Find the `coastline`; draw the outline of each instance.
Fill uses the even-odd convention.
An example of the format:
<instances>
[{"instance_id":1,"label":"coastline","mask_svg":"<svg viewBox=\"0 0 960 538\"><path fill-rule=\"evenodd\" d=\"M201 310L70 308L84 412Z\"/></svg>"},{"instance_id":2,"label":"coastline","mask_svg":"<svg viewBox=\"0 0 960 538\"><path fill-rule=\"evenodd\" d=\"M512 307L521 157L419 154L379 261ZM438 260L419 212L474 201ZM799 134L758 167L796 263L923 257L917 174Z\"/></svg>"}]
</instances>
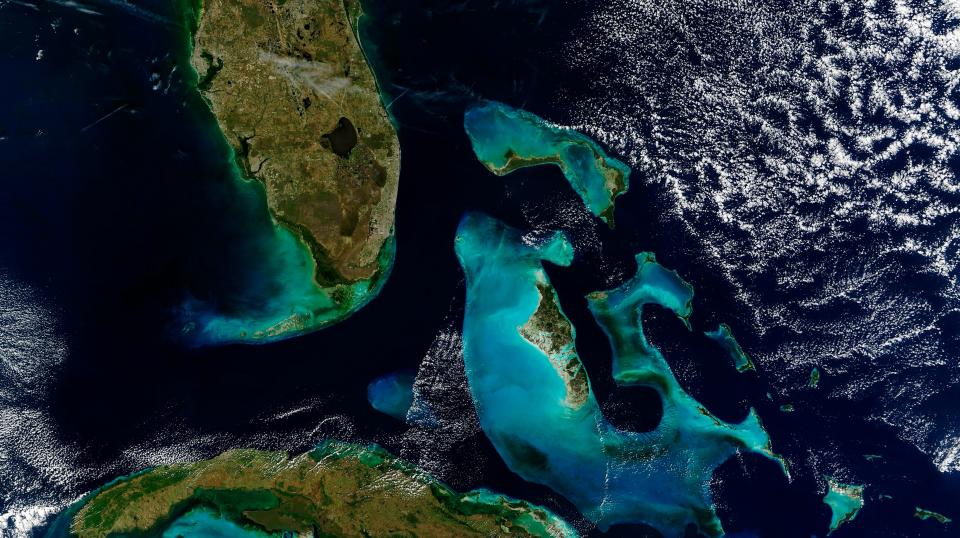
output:
<instances>
[{"instance_id":1,"label":"coastline","mask_svg":"<svg viewBox=\"0 0 960 538\"><path fill-rule=\"evenodd\" d=\"M302 335L333 325L350 317L378 296L389 277L396 257L395 222L391 222L390 228L375 257L376 268L370 277L351 281L339 276L328 285L321 284L326 264L319 261L312 240L306 236L304 231L280 218L268 203L265 183L245 170L237 151L228 140L209 100L202 92L201 82L211 78L219 68L211 62L209 67L214 73L200 74L192 60L204 11L203 0L178 0L177 7L183 26L182 48L177 52L177 64L187 69L186 90L203 102L216 133L212 133L228 152L230 175L240 189L252 189L251 195L259 199L270 218L274 247L281 250L290 243L295 244L295 252L286 252L285 266L277 270L282 284L299 281L299 290L284 289L288 300L279 302L265 298L260 307L273 303L273 311L224 314L203 300L187 297L177 312L177 339L183 340L190 348L237 343L257 344L273 342ZM358 25L364 14L361 3L351 0L343 0L342 5L351 26L351 32L376 85L378 98L395 132L397 123L387 108L376 72L364 48ZM395 218L396 205L394 192L392 214ZM308 273L310 284L306 286L304 273ZM398 146L397 163L400 158Z\"/></svg>"},{"instance_id":2,"label":"coastline","mask_svg":"<svg viewBox=\"0 0 960 538\"><path fill-rule=\"evenodd\" d=\"M88 493L64 509L46 531L45 538L65 538L73 536L98 536L119 531L129 536L152 536L169 529L197 510L214 509L210 517L258 535L275 532L275 524L287 529L311 523L315 532L320 512L339 509L339 518L352 519L355 510L382 510L386 505L401 512L413 508L420 517L435 518L439 525L458 521L476 533L470 522L485 526L496 524L515 528L530 536L571 538L577 535L570 524L545 507L483 488L460 492L374 443L356 444L327 439L300 455L245 449L229 450L211 459L149 468L116 478ZM376 479L378 473L413 489L393 492L383 489L376 507L357 505L349 499L337 499L335 493ZM317 480L331 488L329 493L321 486L318 500L326 507L321 510L306 508L297 497L307 494L298 490L296 480ZM129 505L163 502L144 522L135 515L130 520ZM252 466L248 478L233 477L229 472L235 465ZM331 530L338 527L337 516L322 520ZM416 526L422 522L413 516L407 523ZM357 482L342 484L337 480L344 477ZM278 510L276 519L267 513L274 509ZM311 476L317 471L328 479ZM251 503L262 506L242 509Z\"/></svg>"}]
</instances>

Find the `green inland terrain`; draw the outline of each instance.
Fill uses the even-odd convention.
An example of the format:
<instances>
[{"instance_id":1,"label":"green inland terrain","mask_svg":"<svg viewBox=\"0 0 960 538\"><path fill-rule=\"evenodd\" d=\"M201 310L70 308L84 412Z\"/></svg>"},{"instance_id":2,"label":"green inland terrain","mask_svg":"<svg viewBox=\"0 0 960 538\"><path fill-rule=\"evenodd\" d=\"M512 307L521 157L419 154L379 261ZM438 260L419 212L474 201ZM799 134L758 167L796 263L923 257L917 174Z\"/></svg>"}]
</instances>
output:
<instances>
[{"instance_id":1,"label":"green inland terrain","mask_svg":"<svg viewBox=\"0 0 960 538\"><path fill-rule=\"evenodd\" d=\"M458 493L376 446L365 447L337 442L326 442L311 452L291 458L284 453L234 449L208 461L159 467L115 481L89 495L61 516L64 520L47 536L89 538L113 536L222 536L227 538L277 536L342 537L493 536L574 537L575 533L567 523L540 507L484 490Z\"/></svg>"},{"instance_id":2,"label":"green inland terrain","mask_svg":"<svg viewBox=\"0 0 960 538\"><path fill-rule=\"evenodd\" d=\"M379 291L393 262L393 228L400 164L400 148L395 129L382 102L377 84L358 39L357 26L361 11L357 0L203 0L195 21L191 62L198 75L197 87L211 109L222 134L233 150L238 176L262 186L266 204L278 230L274 255L292 260L276 269L273 277L278 283L259 304L227 311L197 313L185 331L199 342L263 341L302 333L341 320L368 302Z\"/></svg>"}]
</instances>

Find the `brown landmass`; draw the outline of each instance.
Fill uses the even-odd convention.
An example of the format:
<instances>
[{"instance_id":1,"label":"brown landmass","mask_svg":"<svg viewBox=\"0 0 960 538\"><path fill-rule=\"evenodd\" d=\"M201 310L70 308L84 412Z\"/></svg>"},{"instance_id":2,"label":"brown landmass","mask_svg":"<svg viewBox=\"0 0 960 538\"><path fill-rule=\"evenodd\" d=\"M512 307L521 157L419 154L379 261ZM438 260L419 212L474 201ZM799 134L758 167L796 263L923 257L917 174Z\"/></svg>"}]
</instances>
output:
<instances>
[{"instance_id":1,"label":"brown landmass","mask_svg":"<svg viewBox=\"0 0 960 538\"><path fill-rule=\"evenodd\" d=\"M311 452L290 459L285 453L235 449L208 461L159 467L121 480L93 494L72 519L71 534L83 538L103 538L117 534L157 534L186 512L203 507L239 525L267 532L291 532L299 536L477 536L533 536L550 537L573 536L568 525L543 509L528 503L485 492L458 493L380 449L331 442Z\"/></svg>"},{"instance_id":2,"label":"brown landmass","mask_svg":"<svg viewBox=\"0 0 960 538\"><path fill-rule=\"evenodd\" d=\"M399 140L382 103L375 79L356 37L356 22L360 12L357 0L204 0L194 43L192 63L199 75L199 89L208 101L220 127L235 152L238 165L248 178L262 181L271 215L301 237L317 262L316 279L322 287L368 279L378 271L378 255L392 234L400 161Z\"/></svg>"},{"instance_id":3,"label":"brown landmass","mask_svg":"<svg viewBox=\"0 0 960 538\"><path fill-rule=\"evenodd\" d=\"M537 286L540 296L538 307L525 324L518 329L523 338L540 349L549 359L554 368L564 381L567 391L566 404L572 408L578 408L585 403L590 392L587 374L575 350L573 326L562 312L554 289L547 282L538 282Z\"/></svg>"}]
</instances>

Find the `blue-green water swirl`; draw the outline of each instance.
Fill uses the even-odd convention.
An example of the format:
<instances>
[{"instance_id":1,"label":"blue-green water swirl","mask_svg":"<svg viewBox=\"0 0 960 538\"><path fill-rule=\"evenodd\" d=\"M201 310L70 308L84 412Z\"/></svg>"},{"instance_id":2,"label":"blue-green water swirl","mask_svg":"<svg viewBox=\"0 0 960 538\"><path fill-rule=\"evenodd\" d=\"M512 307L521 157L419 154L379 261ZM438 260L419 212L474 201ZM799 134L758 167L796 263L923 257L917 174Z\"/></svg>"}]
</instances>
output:
<instances>
[{"instance_id":1,"label":"blue-green water swirl","mask_svg":"<svg viewBox=\"0 0 960 538\"><path fill-rule=\"evenodd\" d=\"M784 465L772 451L770 440L753 409L739 425L721 421L683 390L659 351L647 342L640 323L644 304L660 304L686 320L691 311L692 287L674 273L657 264L652 254L640 253L637 274L617 289L593 293L587 298L593 315L609 337L614 351L613 375L618 384L649 386L658 392L663 402L663 419L654 431L642 433L618 430L605 419L587 382L578 385L575 377L564 373L582 368L573 342L556 341L560 338L575 339L575 330L556 302L555 310L541 308L541 302L554 300L554 292L543 266L544 261L566 266L573 260L572 246L560 232L545 240L532 238L485 215L470 213L462 219L456 239L456 251L467 279L467 300L463 331L464 359L470 388L483 430L511 470L530 481L545 484L571 500L588 517L604 529L615 523L647 523L668 536L680 535L690 522L712 537L723 533L707 489L714 469L738 451L757 452ZM564 349L574 368L558 368L556 357L543 348ZM573 404L569 397L571 390L585 386L586 393ZM538 338L530 339L531 326L538 328Z\"/></svg>"}]
</instances>

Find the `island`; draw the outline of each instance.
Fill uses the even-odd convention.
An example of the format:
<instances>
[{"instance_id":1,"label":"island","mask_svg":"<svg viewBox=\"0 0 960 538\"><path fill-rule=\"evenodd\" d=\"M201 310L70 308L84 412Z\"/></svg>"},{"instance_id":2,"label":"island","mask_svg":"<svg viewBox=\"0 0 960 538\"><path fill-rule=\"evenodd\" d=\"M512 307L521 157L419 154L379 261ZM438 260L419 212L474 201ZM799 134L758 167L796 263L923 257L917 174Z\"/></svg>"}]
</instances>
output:
<instances>
[{"instance_id":1,"label":"island","mask_svg":"<svg viewBox=\"0 0 960 538\"><path fill-rule=\"evenodd\" d=\"M414 399L413 387L415 380L415 373L407 371L400 371L387 374L374 379L367 387L367 395L368 401L374 409L404 422Z\"/></svg>"},{"instance_id":2,"label":"island","mask_svg":"<svg viewBox=\"0 0 960 538\"><path fill-rule=\"evenodd\" d=\"M376 446L365 446L329 441L310 452L291 458L284 453L234 449L208 461L157 467L115 481L86 496L60 516L48 533L48 537L103 538L116 535L173 536L224 536L250 538L273 536L353 537L358 536L488 536L576 537L570 525L543 508L482 489L460 494Z\"/></svg>"},{"instance_id":3,"label":"island","mask_svg":"<svg viewBox=\"0 0 960 538\"><path fill-rule=\"evenodd\" d=\"M755 367L751 359L743 350L734 337L730 326L725 323L721 323L715 331L708 331L704 333L707 337L716 342L725 350L732 360L738 372L755 371Z\"/></svg>"},{"instance_id":4,"label":"island","mask_svg":"<svg viewBox=\"0 0 960 538\"><path fill-rule=\"evenodd\" d=\"M573 409L578 409L587 403L590 388L587 374L576 352L575 345L576 332L573 326L562 312L556 292L539 273L537 287L539 294L537 308L524 325L518 329L521 336L527 341L535 346L548 358L556 373L563 381L566 390L564 404ZM556 245L565 245L561 241Z\"/></svg>"},{"instance_id":5,"label":"island","mask_svg":"<svg viewBox=\"0 0 960 538\"><path fill-rule=\"evenodd\" d=\"M629 187L630 168L622 162L609 156L595 141L572 129L551 124L531 113L495 101L482 101L471 106L465 111L464 126L476 156L487 169L500 177L520 168L547 164L558 165L570 185L583 201L589 210L612 228L614 224L614 204L617 197L625 193Z\"/></svg>"},{"instance_id":6,"label":"island","mask_svg":"<svg viewBox=\"0 0 960 538\"><path fill-rule=\"evenodd\" d=\"M915 507L914 517L915 517L921 520L925 520L932 519L944 525L952 522L952 519L936 512L919 507Z\"/></svg>"},{"instance_id":7,"label":"island","mask_svg":"<svg viewBox=\"0 0 960 538\"><path fill-rule=\"evenodd\" d=\"M819 386L819 384L821 377L821 372L817 367L813 367L811 371L808 383L808 388L815 389Z\"/></svg>"},{"instance_id":8,"label":"island","mask_svg":"<svg viewBox=\"0 0 960 538\"><path fill-rule=\"evenodd\" d=\"M690 523L711 537L724 534L710 497L709 488L714 469L738 452L754 452L772 460L787 474L786 463L772 451L770 439L752 408L741 423L732 424L719 420L682 388L659 351L642 337L641 316L643 305L655 303L674 311L685 323L690 313L693 288L673 272L661 267L650 252L637 255L638 273L618 288L588 295L590 310L607 335L613 350L613 377L620 386L643 386L655 389L662 400L663 419L653 432L622 431L606 420L592 390L589 377L577 351L575 327L564 313L543 263L568 266L575 256L570 241L561 232L529 235L481 213L467 213L459 225L454 247L466 277L466 302L463 329L464 364L469 386L482 429L509 468L526 480L546 485L564 496L603 531L618 523L646 523L666 536L681 536Z\"/></svg>"},{"instance_id":9,"label":"island","mask_svg":"<svg viewBox=\"0 0 960 538\"><path fill-rule=\"evenodd\" d=\"M205 0L195 7L191 60L196 76L196 86L211 109L221 134L233 150L236 180L258 190L276 228L272 282L239 307L227 308L195 301L184 306L184 335L199 344L272 340L306 332L341 320L368 302L381 288L394 259L393 225L400 166L400 148L395 129L382 102L379 88L358 39L359 2L355 0Z\"/></svg>"},{"instance_id":10,"label":"island","mask_svg":"<svg viewBox=\"0 0 960 538\"><path fill-rule=\"evenodd\" d=\"M831 509L831 521L828 534L832 534L840 526L855 519L864 504L863 497L864 486L860 485L844 484L829 476L824 476L829 489L822 501Z\"/></svg>"}]
</instances>

